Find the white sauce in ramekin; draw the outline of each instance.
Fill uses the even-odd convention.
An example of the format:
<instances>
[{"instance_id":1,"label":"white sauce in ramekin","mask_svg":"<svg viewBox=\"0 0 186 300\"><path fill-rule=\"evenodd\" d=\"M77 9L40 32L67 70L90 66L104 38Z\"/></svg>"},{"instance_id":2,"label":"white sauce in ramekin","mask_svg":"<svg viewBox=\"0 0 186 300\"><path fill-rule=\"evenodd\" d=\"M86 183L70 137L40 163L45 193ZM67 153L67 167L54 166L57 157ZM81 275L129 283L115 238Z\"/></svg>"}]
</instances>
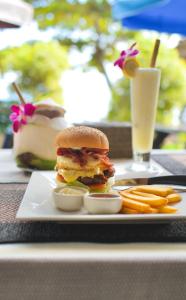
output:
<instances>
[{"instance_id":1,"label":"white sauce in ramekin","mask_svg":"<svg viewBox=\"0 0 186 300\"><path fill-rule=\"evenodd\" d=\"M77 211L81 209L83 205L83 199L85 195L88 195L88 190L80 187L75 187L65 186L61 188L55 188L53 191L53 198L56 209L57 208L64 211Z\"/></svg>"}]
</instances>

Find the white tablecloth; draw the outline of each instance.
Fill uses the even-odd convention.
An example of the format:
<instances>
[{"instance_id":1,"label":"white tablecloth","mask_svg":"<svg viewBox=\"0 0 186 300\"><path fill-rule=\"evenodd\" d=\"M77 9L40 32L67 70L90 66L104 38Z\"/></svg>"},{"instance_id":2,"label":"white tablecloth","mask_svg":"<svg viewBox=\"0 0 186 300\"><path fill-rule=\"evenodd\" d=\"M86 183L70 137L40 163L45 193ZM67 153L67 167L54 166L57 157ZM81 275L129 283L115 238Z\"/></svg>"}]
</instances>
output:
<instances>
[{"instance_id":1,"label":"white tablecloth","mask_svg":"<svg viewBox=\"0 0 186 300\"><path fill-rule=\"evenodd\" d=\"M186 300L186 244L125 244L111 245L60 243L61 244L13 245L5 245L0 247L0 299L5 300L26 300L28 299L49 300L53 299L58 300L119 300L123 299L130 300Z\"/></svg>"},{"instance_id":2,"label":"white tablecloth","mask_svg":"<svg viewBox=\"0 0 186 300\"><path fill-rule=\"evenodd\" d=\"M23 182L27 183L29 181L29 177L25 175L24 171L17 167L14 158L12 149L0 149L0 183L15 183L13 182L19 183Z\"/></svg>"}]
</instances>

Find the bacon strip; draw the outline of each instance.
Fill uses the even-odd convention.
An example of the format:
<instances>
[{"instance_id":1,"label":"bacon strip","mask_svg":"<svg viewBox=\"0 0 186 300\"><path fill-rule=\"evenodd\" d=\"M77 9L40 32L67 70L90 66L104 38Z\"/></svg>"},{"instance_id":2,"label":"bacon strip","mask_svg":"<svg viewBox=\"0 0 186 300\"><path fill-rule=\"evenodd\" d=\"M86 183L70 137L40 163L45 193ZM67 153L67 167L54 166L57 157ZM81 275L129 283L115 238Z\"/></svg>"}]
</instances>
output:
<instances>
[{"instance_id":1,"label":"bacon strip","mask_svg":"<svg viewBox=\"0 0 186 300\"><path fill-rule=\"evenodd\" d=\"M107 167L111 167L112 165L107 155L108 154L108 150L103 149L91 148L87 148L85 147L81 149L63 148L58 148L57 153L57 155L71 158L73 162L80 164L81 167L85 166L87 163L89 158L91 157L95 159L97 159Z\"/></svg>"}]
</instances>

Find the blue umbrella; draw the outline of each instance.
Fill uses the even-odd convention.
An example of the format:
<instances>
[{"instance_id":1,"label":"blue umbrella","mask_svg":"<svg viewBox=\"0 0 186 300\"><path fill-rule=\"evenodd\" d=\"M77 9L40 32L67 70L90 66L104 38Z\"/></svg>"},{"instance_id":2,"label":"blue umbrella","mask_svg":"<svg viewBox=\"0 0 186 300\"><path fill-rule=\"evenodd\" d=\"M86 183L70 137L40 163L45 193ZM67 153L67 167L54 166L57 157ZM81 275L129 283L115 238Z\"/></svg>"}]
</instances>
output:
<instances>
[{"instance_id":1,"label":"blue umbrella","mask_svg":"<svg viewBox=\"0 0 186 300\"><path fill-rule=\"evenodd\" d=\"M113 5L112 11L114 18L122 21L122 25L131 29L144 29L155 30L161 32L172 33L176 33L186 35L186 0L120 0L116 0Z\"/></svg>"}]
</instances>

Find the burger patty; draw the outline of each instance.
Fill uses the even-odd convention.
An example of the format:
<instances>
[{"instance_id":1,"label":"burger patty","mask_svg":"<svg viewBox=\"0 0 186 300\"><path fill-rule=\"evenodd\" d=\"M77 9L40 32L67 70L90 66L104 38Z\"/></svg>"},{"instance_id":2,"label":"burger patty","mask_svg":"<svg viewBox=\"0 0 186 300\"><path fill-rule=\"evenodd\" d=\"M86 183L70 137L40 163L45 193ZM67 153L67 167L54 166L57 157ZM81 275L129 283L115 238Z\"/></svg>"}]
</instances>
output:
<instances>
[{"instance_id":1,"label":"burger patty","mask_svg":"<svg viewBox=\"0 0 186 300\"><path fill-rule=\"evenodd\" d=\"M93 178L89 177L79 177L78 180L79 181L84 184L89 186L90 185L100 184L104 184L106 183L108 179L103 175L95 175Z\"/></svg>"},{"instance_id":2,"label":"burger patty","mask_svg":"<svg viewBox=\"0 0 186 300\"><path fill-rule=\"evenodd\" d=\"M106 169L103 173L105 174L95 175L93 178L89 177L79 177L78 180L79 181L86 185L103 184L105 184L108 180L108 178L112 177L114 174L114 170L115 169L111 168L107 170Z\"/></svg>"}]
</instances>

